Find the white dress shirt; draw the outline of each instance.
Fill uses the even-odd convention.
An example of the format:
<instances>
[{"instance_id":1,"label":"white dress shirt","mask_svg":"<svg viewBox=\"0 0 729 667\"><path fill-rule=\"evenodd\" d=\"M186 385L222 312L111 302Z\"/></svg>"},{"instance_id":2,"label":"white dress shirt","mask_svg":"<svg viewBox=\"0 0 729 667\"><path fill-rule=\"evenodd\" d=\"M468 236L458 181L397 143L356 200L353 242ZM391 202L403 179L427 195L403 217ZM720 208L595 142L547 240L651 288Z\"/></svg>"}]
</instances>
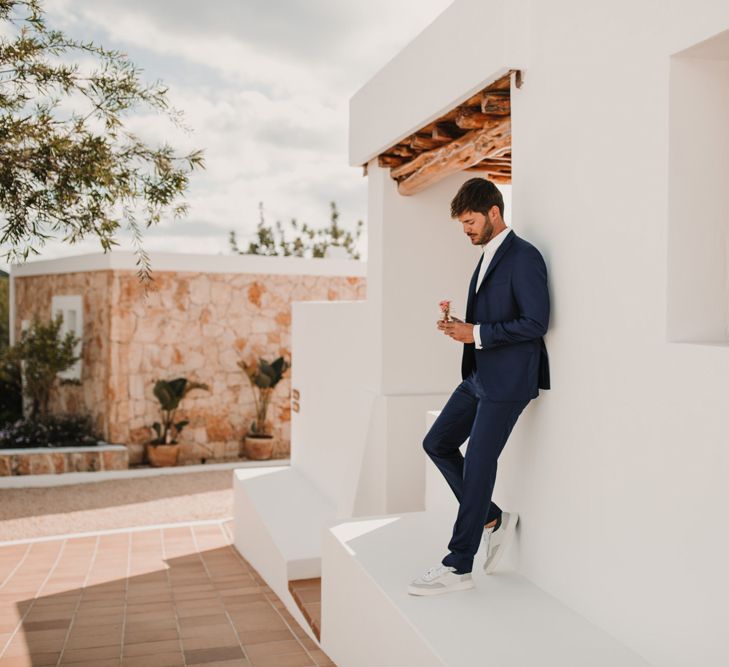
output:
<instances>
[{"instance_id":1,"label":"white dress shirt","mask_svg":"<svg viewBox=\"0 0 729 667\"><path fill-rule=\"evenodd\" d=\"M483 260L480 267L476 285L476 292L482 281L488 267L496 251L511 229L508 225L507 227L483 245ZM476 349L482 349L480 337L480 328L479 324L475 324L473 330L473 335Z\"/></svg>"}]
</instances>

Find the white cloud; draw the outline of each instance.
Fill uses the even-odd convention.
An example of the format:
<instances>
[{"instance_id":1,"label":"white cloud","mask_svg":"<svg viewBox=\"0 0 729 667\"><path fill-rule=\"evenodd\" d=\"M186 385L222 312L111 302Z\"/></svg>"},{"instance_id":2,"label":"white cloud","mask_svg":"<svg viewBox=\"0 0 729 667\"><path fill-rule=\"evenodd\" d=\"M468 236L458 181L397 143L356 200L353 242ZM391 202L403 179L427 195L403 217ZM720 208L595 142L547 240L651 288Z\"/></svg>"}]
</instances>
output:
<instances>
[{"instance_id":1,"label":"white cloud","mask_svg":"<svg viewBox=\"0 0 729 667\"><path fill-rule=\"evenodd\" d=\"M168 141L182 153L199 147L205 149L206 170L194 174L188 195L190 213L187 219L144 231L150 249L207 252L227 251L227 231L234 227L242 238L253 232L258 220L258 202L263 200L268 221L296 219L317 225L329 222L329 201L337 201L341 225L353 227L358 219L366 220L366 181L359 168L349 167L347 152L348 105L350 96L450 4L450 0L371 0L367 3L337 2L333 0L289 0L273 3L262 0L151 0L47 0L49 25L63 29L73 36L126 52L150 81L160 78L168 85L171 104L184 111L186 124L194 130L188 135L173 127L163 115L145 112L128 117L128 127L150 143ZM43 258L101 249L92 241L71 247L52 242L44 247ZM128 234L119 234L123 249L130 249Z\"/></svg>"}]
</instances>

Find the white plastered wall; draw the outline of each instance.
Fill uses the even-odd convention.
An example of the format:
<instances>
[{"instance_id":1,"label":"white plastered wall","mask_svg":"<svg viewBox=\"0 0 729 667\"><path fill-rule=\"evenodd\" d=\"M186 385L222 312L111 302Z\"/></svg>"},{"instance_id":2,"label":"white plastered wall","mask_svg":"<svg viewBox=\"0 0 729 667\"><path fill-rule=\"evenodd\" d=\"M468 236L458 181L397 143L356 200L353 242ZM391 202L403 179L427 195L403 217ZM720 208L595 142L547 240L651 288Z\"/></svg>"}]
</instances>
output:
<instances>
[{"instance_id":1,"label":"white plastered wall","mask_svg":"<svg viewBox=\"0 0 729 667\"><path fill-rule=\"evenodd\" d=\"M516 66L524 69L524 87L513 91L513 227L541 250L549 270L552 316L547 338L553 387L531 403L514 430L500 460L495 499L523 515L517 550L520 571L658 666L729 664L724 600L729 592L729 541L722 527L729 502L729 348L701 340L722 336L720 329L690 332L691 344L672 341L668 306L673 296L669 257L669 223L676 201L669 196L669 125L671 56L729 28L729 5L703 0L617 2L456 0L441 17L359 91L352 100L351 163L359 164L478 89L490 76ZM410 199L429 200L430 207L399 201L380 170L370 169L371 200L381 203L380 251L370 245L368 289L374 290L379 275L383 391L407 391L415 379L430 391L449 391L459 363L455 351L428 346L425 323L433 290L464 294L475 258L457 234L431 239L441 259L437 267L423 258L427 243L403 255L403 236L423 210L443 210L459 179L451 178ZM423 338L412 344L414 353L431 349L426 368L414 370L402 357L399 335L404 329ZM710 234L699 198L697 214L682 221L687 235ZM428 72L431 87L421 95L418 72ZM699 252L692 260L695 272L704 270ZM420 291L408 300L400 292L409 289ZM698 162L695 169L713 169L713 164ZM712 319L704 307L699 316Z\"/></svg>"}]
</instances>

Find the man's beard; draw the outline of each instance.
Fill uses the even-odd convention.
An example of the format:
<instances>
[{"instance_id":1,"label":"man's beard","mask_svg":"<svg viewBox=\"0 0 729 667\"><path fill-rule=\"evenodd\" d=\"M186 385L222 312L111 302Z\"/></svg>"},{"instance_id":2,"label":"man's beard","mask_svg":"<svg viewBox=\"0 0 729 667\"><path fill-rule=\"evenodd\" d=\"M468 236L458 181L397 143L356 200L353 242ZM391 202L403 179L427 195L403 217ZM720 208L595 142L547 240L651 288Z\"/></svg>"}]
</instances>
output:
<instances>
[{"instance_id":1,"label":"man's beard","mask_svg":"<svg viewBox=\"0 0 729 667\"><path fill-rule=\"evenodd\" d=\"M485 228L481 239L480 242L481 245L485 245L492 237L494 229L492 225L487 228Z\"/></svg>"}]
</instances>

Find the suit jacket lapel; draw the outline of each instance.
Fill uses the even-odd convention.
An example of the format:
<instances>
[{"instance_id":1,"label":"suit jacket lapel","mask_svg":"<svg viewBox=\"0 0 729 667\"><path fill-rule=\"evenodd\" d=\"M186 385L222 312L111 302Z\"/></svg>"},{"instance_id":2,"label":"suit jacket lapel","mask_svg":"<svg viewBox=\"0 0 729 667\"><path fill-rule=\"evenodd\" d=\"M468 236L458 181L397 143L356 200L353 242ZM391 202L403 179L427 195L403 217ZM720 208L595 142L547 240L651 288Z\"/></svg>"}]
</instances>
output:
<instances>
[{"instance_id":1,"label":"suit jacket lapel","mask_svg":"<svg viewBox=\"0 0 729 667\"><path fill-rule=\"evenodd\" d=\"M497 249L488 267L476 293L482 288L488 277L495 267L498 262L505 253L515 237L515 232L511 229Z\"/></svg>"}]
</instances>

